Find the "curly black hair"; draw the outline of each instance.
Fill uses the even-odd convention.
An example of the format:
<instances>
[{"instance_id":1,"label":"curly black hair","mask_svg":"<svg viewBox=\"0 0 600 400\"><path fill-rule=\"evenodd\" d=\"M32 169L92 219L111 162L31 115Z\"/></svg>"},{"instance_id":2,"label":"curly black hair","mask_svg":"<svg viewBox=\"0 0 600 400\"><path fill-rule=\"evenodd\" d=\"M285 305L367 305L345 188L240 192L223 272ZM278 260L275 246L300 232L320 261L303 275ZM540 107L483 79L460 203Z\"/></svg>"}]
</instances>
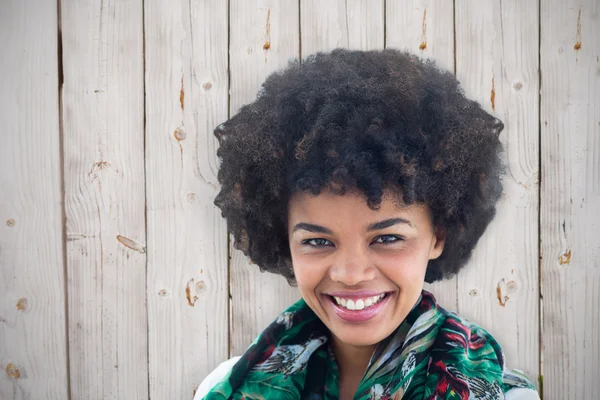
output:
<instances>
[{"instance_id":1,"label":"curly black hair","mask_svg":"<svg viewBox=\"0 0 600 400\"><path fill-rule=\"evenodd\" d=\"M384 190L393 189L404 204L423 203L431 208L435 228L445 231L446 241L442 256L428 263L425 281L431 282L452 276L468 261L474 247L495 214L495 205L502 192L501 178L504 169L501 144L498 137L504 126L501 121L484 111L477 102L467 99L453 74L438 67L435 63L398 50L356 51L337 49L327 53L320 52L307 57L303 62L293 61L283 70L271 74L263 84L255 101L242 107L237 114L217 127L214 132L220 144L217 154L221 162L217 178L222 186L214 202L220 209L234 238L234 246L244 252L260 269L283 275L291 285L295 283L288 240L287 222L289 197L300 190L317 196L323 189L343 194L350 190L362 192L369 207L376 210L380 204Z\"/></svg>"}]
</instances>

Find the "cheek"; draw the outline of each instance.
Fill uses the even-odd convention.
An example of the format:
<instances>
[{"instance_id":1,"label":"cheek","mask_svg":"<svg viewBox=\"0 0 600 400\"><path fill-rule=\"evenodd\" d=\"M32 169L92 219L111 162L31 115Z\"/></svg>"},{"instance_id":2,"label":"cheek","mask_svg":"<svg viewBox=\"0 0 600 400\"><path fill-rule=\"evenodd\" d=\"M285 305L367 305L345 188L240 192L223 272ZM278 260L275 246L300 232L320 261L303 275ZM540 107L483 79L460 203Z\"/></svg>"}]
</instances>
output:
<instances>
[{"instance_id":1,"label":"cheek","mask_svg":"<svg viewBox=\"0 0 600 400\"><path fill-rule=\"evenodd\" d=\"M407 282L417 281L424 277L429 260L428 255L428 249L418 248L410 248L408 247L399 251L379 254L377 263L382 273L393 280Z\"/></svg>"},{"instance_id":2,"label":"cheek","mask_svg":"<svg viewBox=\"0 0 600 400\"><path fill-rule=\"evenodd\" d=\"M309 257L300 255L294 256L293 254L292 261L293 269L297 284L299 288L308 288L316 286L323 278L324 274L323 270L317 262Z\"/></svg>"}]
</instances>

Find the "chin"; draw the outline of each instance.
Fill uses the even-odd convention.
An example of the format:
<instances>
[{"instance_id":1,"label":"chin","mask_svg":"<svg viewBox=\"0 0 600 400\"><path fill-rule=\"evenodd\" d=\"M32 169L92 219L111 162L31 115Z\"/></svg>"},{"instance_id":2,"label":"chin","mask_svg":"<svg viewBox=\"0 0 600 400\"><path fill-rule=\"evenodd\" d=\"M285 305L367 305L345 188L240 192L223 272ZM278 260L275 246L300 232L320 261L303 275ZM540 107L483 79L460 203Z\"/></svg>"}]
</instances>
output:
<instances>
[{"instance_id":1,"label":"chin","mask_svg":"<svg viewBox=\"0 0 600 400\"><path fill-rule=\"evenodd\" d=\"M371 346L375 346L384 339L391 334L395 330L391 330L389 333L385 332L373 332L373 329L369 327L363 327L366 329L355 329L340 327L339 328L331 331L341 342L347 345L359 347Z\"/></svg>"}]
</instances>

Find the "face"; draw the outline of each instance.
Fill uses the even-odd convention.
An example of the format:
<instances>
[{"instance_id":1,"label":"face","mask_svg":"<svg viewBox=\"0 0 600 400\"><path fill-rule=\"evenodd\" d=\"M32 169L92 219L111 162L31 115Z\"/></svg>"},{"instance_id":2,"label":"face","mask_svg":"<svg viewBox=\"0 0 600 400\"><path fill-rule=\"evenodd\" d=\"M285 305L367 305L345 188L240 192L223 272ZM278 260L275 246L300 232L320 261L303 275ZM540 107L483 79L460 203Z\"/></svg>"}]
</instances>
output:
<instances>
[{"instance_id":1,"label":"face","mask_svg":"<svg viewBox=\"0 0 600 400\"><path fill-rule=\"evenodd\" d=\"M429 208L423 205L400 206L387 192L378 210L370 210L363 195L355 194L337 195L323 191L319 196L296 192L289 201L288 227L289 241L294 272L300 292L306 302L340 342L355 346L372 346L391 334L401 323L416 303L422 291L428 260L439 257L443 249L444 240L435 233Z\"/></svg>"}]
</instances>

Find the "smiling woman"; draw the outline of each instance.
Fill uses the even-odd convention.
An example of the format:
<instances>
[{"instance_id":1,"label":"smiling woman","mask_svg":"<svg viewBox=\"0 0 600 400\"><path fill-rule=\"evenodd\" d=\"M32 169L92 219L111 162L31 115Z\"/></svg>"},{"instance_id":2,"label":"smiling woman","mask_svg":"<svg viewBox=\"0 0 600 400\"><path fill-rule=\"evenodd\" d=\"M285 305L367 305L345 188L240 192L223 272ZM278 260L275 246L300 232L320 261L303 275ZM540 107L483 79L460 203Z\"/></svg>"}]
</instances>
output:
<instances>
[{"instance_id":1,"label":"smiling woman","mask_svg":"<svg viewBox=\"0 0 600 400\"><path fill-rule=\"evenodd\" d=\"M501 347L487 331L442 308L422 285L454 275L462 268L495 213L495 205L502 190L499 134L504 125L465 97L453 75L436 67L435 63L396 50L350 51L338 49L330 53L318 53L267 78L257 99L215 130L219 143L221 191L215 200L235 239L235 244L263 270L281 274L298 287L303 299L288 308L258 336L241 358L228 362L211 374L198 389L196 398L337 399L538 399L533 385L521 372L506 369Z\"/></svg>"},{"instance_id":2,"label":"smiling woman","mask_svg":"<svg viewBox=\"0 0 600 400\"><path fill-rule=\"evenodd\" d=\"M341 398L352 398L377 344L392 334L405 319L420 297L429 260L438 258L444 246L444 238L440 233L436 234L428 207L421 205L400 206L392 194L385 195L378 210L370 209L360 194L335 195L327 192L316 196L299 193L292 195L289 206L290 246L295 276L302 298L331 332L331 345L341 371L339 389Z\"/></svg>"},{"instance_id":3,"label":"smiling woman","mask_svg":"<svg viewBox=\"0 0 600 400\"><path fill-rule=\"evenodd\" d=\"M428 207L421 205L397 206L395 201L385 196L379 208L375 211L369 208L360 194L350 194L339 196L326 192L316 196L299 193L292 195L289 208L290 246L295 276L301 295L308 305L332 333L332 344L336 353L344 353L358 347L368 353L367 361L374 349L374 345L387 337L401 324L417 301L422 291L428 260L437 258L442 252L444 240L436 235ZM322 232L317 238L315 232Z\"/></svg>"}]
</instances>

